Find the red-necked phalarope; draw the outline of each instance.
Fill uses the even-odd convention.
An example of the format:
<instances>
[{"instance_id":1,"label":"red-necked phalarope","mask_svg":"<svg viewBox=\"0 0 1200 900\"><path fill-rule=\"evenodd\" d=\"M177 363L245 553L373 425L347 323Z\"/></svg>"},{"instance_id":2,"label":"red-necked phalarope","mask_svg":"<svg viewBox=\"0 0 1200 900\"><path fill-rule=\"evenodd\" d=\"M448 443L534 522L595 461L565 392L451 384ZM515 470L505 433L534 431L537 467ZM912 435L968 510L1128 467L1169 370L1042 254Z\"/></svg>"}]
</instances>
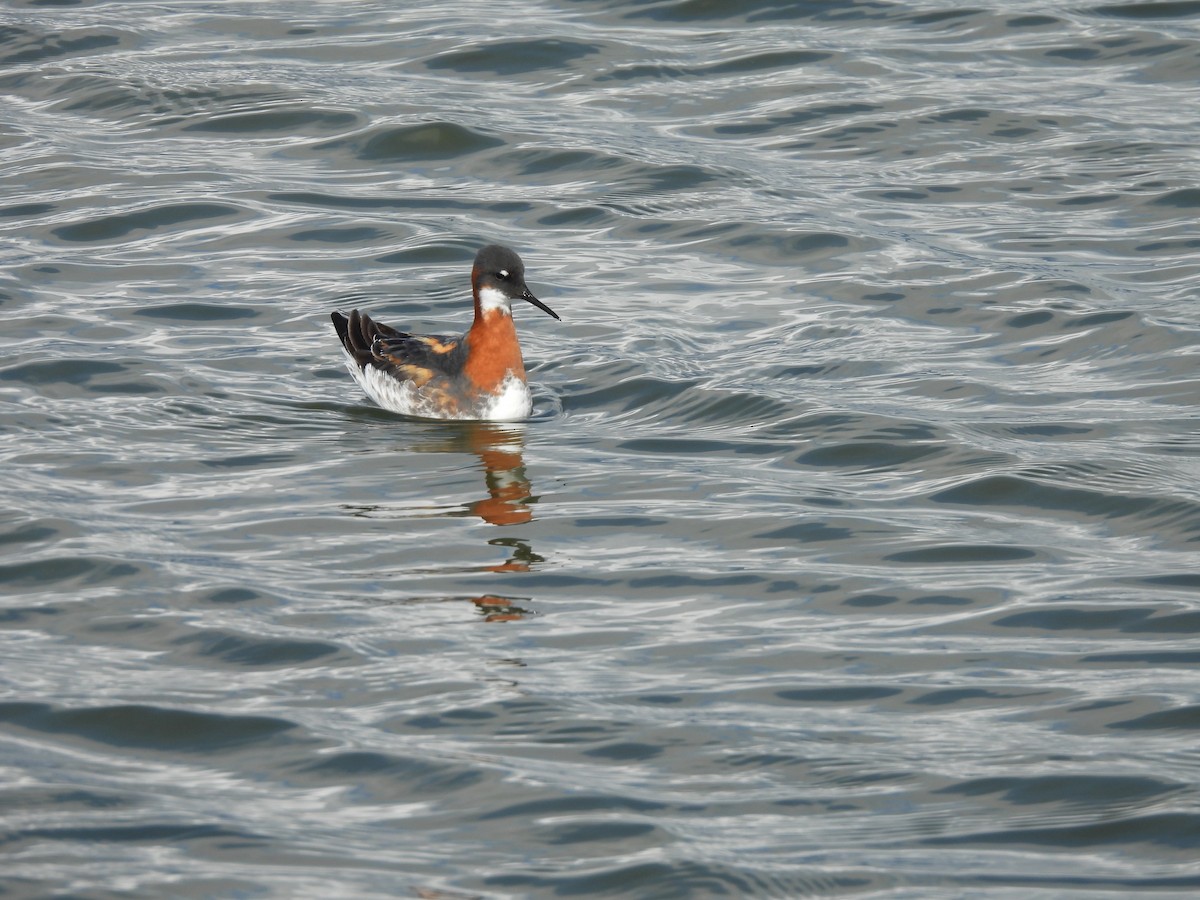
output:
<instances>
[{"instance_id":1,"label":"red-necked phalarope","mask_svg":"<svg viewBox=\"0 0 1200 900\"><path fill-rule=\"evenodd\" d=\"M332 312L332 321L343 346L348 370L367 395L383 408L409 416L443 419L511 421L528 418L533 408L511 310L512 299L523 299L557 319L561 317L532 294L525 282L523 261L512 249L490 244L478 252L472 270L474 322L462 337L426 336L405 333L372 320L368 315L352 309L348 317L340 312Z\"/></svg>"}]
</instances>

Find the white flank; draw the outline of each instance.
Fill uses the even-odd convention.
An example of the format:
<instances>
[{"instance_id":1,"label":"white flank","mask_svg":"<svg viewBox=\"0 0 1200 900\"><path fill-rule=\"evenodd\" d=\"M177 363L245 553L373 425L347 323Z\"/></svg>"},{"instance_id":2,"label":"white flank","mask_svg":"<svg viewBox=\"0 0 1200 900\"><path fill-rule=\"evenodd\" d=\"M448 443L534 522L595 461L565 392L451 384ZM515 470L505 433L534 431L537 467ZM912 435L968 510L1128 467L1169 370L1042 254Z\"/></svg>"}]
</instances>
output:
<instances>
[{"instance_id":1,"label":"white flank","mask_svg":"<svg viewBox=\"0 0 1200 900\"><path fill-rule=\"evenodd\" d=\"M349 354L344 353L347 368L368 397L383 408L407 416L440 419L450 418L464 420L515 421L526 419L532 411L532 397L525 382L511 375L504 380L497 394L484 397L477 403L459 410L456 415L449 416L410 381L401 381L370 364L361 369Z\"/></svg>"}]
</instances>

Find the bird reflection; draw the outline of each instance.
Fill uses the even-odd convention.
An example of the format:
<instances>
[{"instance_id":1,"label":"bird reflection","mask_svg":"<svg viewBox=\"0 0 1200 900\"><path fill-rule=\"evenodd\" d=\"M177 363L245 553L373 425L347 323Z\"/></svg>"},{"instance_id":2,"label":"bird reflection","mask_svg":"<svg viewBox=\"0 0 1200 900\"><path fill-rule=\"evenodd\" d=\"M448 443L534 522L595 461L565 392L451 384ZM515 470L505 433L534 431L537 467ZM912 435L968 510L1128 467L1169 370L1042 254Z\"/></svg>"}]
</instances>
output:
<instances>
[{"instance_id":1,"label":"bird reflection","mask_svg":"<svg viewBox=\"0 0 1200 900\"><path fill-rule=\"evenodd\" d=\"M501 572L524 572L529 571L532 564L545 562L545 558L535 553L526 541L515 538L496 538L487 542L491 546L509 547L512 551L508 560L503 563L488 567L490 571Z\"/></svg>"},{"instance_id":2,"label":"bird reflection","mask_svg":"<svg viewBox=\"0 0 1200 900\"><path fill-rule=\"evenodd\" d=\"M483 423L473 423L467 430L467 438L471 449L483 463L488 497L472 503L469 509L491 525L523 524L532 520L532 511L528 504L531 499L531 484L526 475L523 459L524 433L520 427L505 426Z\"/></svg>"},{"instance_id":3,"label":"bird reflection","mask_svg":"<svg viewBox=\"0 0 1200 900\"><path fill-rule=\"evenodd\" d=\"M506 598L488 594L475 598L471 601L487 622L495 622L516 621L522 619L532 612L517 605L514 598Z\"/></svg>"},{"instance_id":4,"label":"bird reflection","mask_svg":"<svg viewBox=\"0 0 1200 900\"><path fill-rule=\"evenodd\" d=\"M479 458L484 470L484 483L489 495L454 510L437 513L450 516L476 514L488 524L504 526L528 523L533 517L529 504L536 502L523 463L524 433L520 426L478 422L442 426L446 432L434 440L427 439L411 447L414 452L472 452ZM377 503L358 505L346 504L342 507L355 515L370 518L413 517L412 508Z\"/></svg>"},{"instance_id":5,"label":"bird reflection","mask_svg":"<svg viewBox=\"0 0 1200 900\"><path fill-rule=\"evenodd\" d=\"M469 509L489 524L498 525L522 524L532 520L532 510L528 504L531 498L531 484L525 474L523 458L523 429L473 422L467 436L471 447L483 464L489 497L471 503ZM532 612L518 605L516 598L487 594L471 600L488 623L520 620ZM512 552L505 562L487 567L492 572L528 572L531 564L544 561L525 541L514 538L497 538L488 541L489 545L509 547Z\"/></svg>"},{"instance_id":6,"label":"bird reflection","mask_svg":"<svg viewBox=\"0 0 1200 900\"><path fill-rule=\"evenodd\" d=\"M427 441L417 445L415 450L427 452L471 452L479 458L484 471L484 481L489 496L470 503L466 509L490 524L501 526L525 524L534 518L528 504L532 501L532 487L526 475L523 458L525 432L523 425L482 422L464 422L455 426L439 429L438 441Z\"/></svg>"},{"instance_id":7,"label":"bird reflection","mask_svg":"<svg viewBox=\"0 0 1200 900\"><path fill-rule=\"evenodd\" d=\"M523 457L525 432L522 425L509 423L463 422L444 425L426 434L412 449L418 452L473 453L481 462L486 495L452 511L443 511L441 515L459 516L474 515L489 525L502 526L520 525L532 521L534 499L531 482L526 474ZM496 573L528 572L532 566L543 561L526 540L507 536L490 539L488 545L508 549L507 559L487 566L483 570ZM515 621L534 613L522 605L530 599L494 593L468 598L487 622ZM392 516L398 513L410 516L412 511L377 505L346 507L356 515L374 518Z\"/></svg>"}]
</instances>

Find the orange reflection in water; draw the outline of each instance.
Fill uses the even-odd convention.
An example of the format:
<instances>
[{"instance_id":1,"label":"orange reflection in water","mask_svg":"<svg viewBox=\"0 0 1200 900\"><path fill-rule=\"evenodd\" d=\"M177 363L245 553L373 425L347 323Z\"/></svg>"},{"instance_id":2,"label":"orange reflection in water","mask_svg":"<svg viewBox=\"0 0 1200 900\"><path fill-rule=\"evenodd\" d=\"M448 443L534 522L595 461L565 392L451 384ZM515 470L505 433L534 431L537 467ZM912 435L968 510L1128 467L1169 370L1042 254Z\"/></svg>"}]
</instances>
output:
<instances>
[{"instance_id":1,"label":"orange reflection in water","mask_svg":"<svg viewBox=\"0 0 1200 900\"><path fill-rule=\"evenodd\" d=\"M530 598L507 597L489 593L471 600L489 622L518 620L533 613L529 610L523 608L517 604ZM527 542L513 538L497 538L487 542L492 546L503 546L511 548L511 554L507 560L487 567L488 572L528 572L532 564L543 562L544 558L535 553Z\"/></svg>"},{"instance_id":2,"label":"orange reflection in water","mask_svg":"<svg viewBox=\"0 0 1200 900\"><path fill-rule=\"evenodd\" d=\"M525 524L533 520L532 484L526 474L523 457L525 432L523 425L477 422L447 423L429 431L413 448L419 452L473 453L481 463L487 495L445 515L475 515L488 525L509 526ZM470 601L488 622L516 621L534 612L519 605L529 599L489 592L475 597L445 598ZM510 552L505 560L485 567L484 571L499 573L529 572L533 565L545 561L523 539L508 536L489 539L488 545L508 548ZM367 507L348 507L355 515L382 517L399 513L412 515L410 511L374 505Z\"/></svg>"},{"instance_id":3,"label":"orange reflection in water","mask_svg":"<svg viewBox=\"0 0 1200 900\"><path fill-rule=\"evenodd\" d=\"M515 605L511 599L489 595L473 598L472 600L479 612L483 614L485 621L492 622L515 621L522 619L528 614L527 610Z\"/></svg>"},{"instance_id":4,"label":"orange reflection in water","mask_svg":"<svg viewBox=\"0 0 1200 900\"><path fill-rule=\"evenodd\" d=\"M479 458L484 467L485 481L489 496L470 505L471 511L490 524L502 526L528 523L532 518L532 511L528 504L531 497L531 484L525 473L523 457L524 443L522 429L472 422L473 427L468 430L467 439L471 449Z\"/></svg>"},{"instance_id":5,"label":"orange reflection in water","mask_svg":"<svg viewBox=\"0 0 1200 900\"><path fill-rule=\"evenodd\" d=\"M467 438L472 451L477 455L483 466L488 497L474 502L468 508L490 525L504 526L523 524L532 520L533 512L529 504L532 494L531 483L526 475L523 458L524 432L520 426L502 426L474 423L468 431ZM515 599L489 593L471 600L488 622L517 621L530 613L516 604ZM487 567L494 572L528 572L531 563L543 561L523 540L501 538L492 540L488 544L508 546L513 550L506 562Z\"/></svg>"}]
</instances>

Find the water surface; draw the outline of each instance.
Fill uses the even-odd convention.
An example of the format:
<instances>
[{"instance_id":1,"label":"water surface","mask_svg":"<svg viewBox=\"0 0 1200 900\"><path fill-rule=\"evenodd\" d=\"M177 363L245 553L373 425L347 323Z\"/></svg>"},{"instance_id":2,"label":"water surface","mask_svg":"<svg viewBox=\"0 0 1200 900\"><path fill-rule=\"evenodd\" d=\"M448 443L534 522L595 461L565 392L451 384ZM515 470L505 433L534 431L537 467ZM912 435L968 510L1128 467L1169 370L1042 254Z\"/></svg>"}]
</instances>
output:
<instances>
[{"instance_id":1,"label":"water surface","mask_svg":"<svg viewBox=\"0 0 1200 900\"><path fill-rule=\"evenodd\" d=\"M1200 887L1196 667L1200 659L1198 286L1200 3L723 2L428 3L29 2L0 11L0 302L6 315L0 376L0 748L4 889L12 897L1011 897L1190 896ZM517 309L537 410L518 427L408 421L370 406L343 369L327 313L357 306L394 325L445 334L468 325L467 273L476 248L498 240L523 254L531 286L564 320Z\"/></svg>"}]
</instances>

